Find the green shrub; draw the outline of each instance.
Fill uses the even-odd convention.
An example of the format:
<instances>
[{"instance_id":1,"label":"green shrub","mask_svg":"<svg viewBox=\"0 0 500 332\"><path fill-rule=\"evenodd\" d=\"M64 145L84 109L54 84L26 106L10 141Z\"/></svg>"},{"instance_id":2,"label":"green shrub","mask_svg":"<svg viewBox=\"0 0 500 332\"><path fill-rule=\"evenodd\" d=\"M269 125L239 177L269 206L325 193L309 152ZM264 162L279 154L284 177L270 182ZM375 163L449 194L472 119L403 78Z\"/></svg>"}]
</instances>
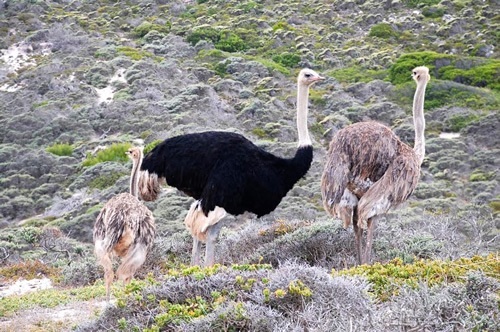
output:
<instances>
[{"instance_id":1,"label":"green shrub","mask_svg":"<svg viewBox=\"0 0 500 332\"><path fill-rule=\"evenodd\" d=\"M227 71L227 63L223 61L221 61L214 65L213 69L214 69L217 74L221 77L223 77L226 75Z\"/></svg>"},{"instance_id":2,"label":"green shrub","mask_svg":"<svg viewBox=\"0 0 500 332\"><path fill-rule=\"evenodd\" d=\"M481 110L494 110L500 108L500 95L497 93L482 89L467 86L452 82L440 81L442 82L434 82L430 84L430 88L426 93L426 97L425 104L429 109L441 107L446 105L451 106L451 105L471 108Z\"/></svg>"},{"instance_id":3,"label":"green shrub","mask_svg":"<svg viewBox=\"0 0 500 332\"><path fill-rule=\"evenodd\" d=\"M48 152L58 156L71 156L73 152L73 148L72 145L68 144L60 143L56 143L51 146L47 147L46 150Z\"/></svg>"},{"instance_id":4,"label":"green shrub","mask_svg":"<svg viewBox=\"0 0 500 332\"><path fill-rule=\"evenodd\" d=\"M140 60L144 58L145 57L151 57L155 56L152 53L127 46L119 46L121 47L117 47L117 51L122 54L134 60Z\"/></svg>"},{"instance_id":5,"label":"green shrub","mask_svg":"<svg viewBox=\"0 0 500 332\"><path fill-rule=\"evenodd\" d=\"M161 25L152 23L150 22L144 21L138 26L134 28L133 33L136 37L142 38L143 37L148 33L153 30L155 30L161 33L167 33L169 32L171 27L171 23L170 22L165 25Z\"/></svg>"},{"instance_id":6,"label":"green shrub","mask_svg":"<svg viewBox=\"0 0 500 332\"><path fill-rule=\"evenodd\" d=\"M215 47L223 51L230 52L235 52L247 50L248 46L243 39L242 39L236 34L235 33L226 31L226 32L221 33L219 41L215 44Z\"/></svg>"},{"instance_id":7,"label":"green shrub","mask_svg":"<svg viewBox=\"0 0 500 332\"><path fill-rule=\"evenodd\" d=\"M440 3L442 1L440 0L403 0L404 4L410 7L415 8L424 6L435 5Z\"/></svg>"},{"instance_id":8,"label":"green shrub","mask_svg":"<svg viewBox=\"0 0 500 332\"><path fill-rule=\"evenodd\" d=\"M101 190L105 189L114 185L119 178L128 174L129 173L124 173L118 172L120 173L115 173L104 175L102 175L92 180L89 184L89 188L93 188Z\"/></svg>"},{"instance_id":9,"label":"green shrub","mask_svg":"<svg viewBox=\"0 0 500 332\"><path fill-rule=\"evenodd\" d=\"M250 56L246 57L245 58L245 59L258 62L265 66L265 67L271 71L277 71L285 75L289 75L291 71L287 68L271 60L258 57Z\"/></svg>"},{"instance_id":10,"label":"green shrub","mask_svg":"<svg viewBox=\"0 0 500 332\"><path fill-rule=\"evenodd\" d=\"M432 79L436 79L451 80L459 83L481 87L487 87L496 90L500 90L500 60L469 57L461 57L433 52L416 52L402 55L389 69L389 80L396 85L412 80L410 74L412 69L418 66L428 66L431 72Z\"/></svg>"},{"instance_id":11,"label":"green shrub","mask_svg":"<svg viewBox=\"0 0 500 332\"><path fill-rule=\"evenodd\" d=\"M220 40L221 36L220 37L220 32L210 27L204 27L202 28L198 28L196 29L187 36L186 40L193 46L197 44L200 40L204 40L209 41L215 44L216 43Z\"/></svg>"},{"instance_id":12,"label":"green shrub","mask_svg":"<svg viewBox=\"0 0 500 332\"><path fill-rule=\"evenodd\" d=\"M19 230L19 234L22 239L29 244L35 244L38 240L41 233L41 230L37 227L29 226L25 226L27 227L23 227Z\"/></svg>"},{"instance_id":13,"label":"green shrub","mask_svg":"<svg viewBox=\"0 0 500 332\"><path fill-rule=\"evenodd\" d=\"M273 57L272 60L284 66L284 67L293 68L297 67L297 66L301 59L299 55L298 55L294 53L284 52L280 54Z\"/></svg>"},{"instance_id":14,"label":"green shrub","mask_svg":"<svg viewBox=\"0 0 500 332\"><path fill-rule=\"evenodd\" d=\"M417 288L421 282L425 282L430 287L444 283L461 282L465 282L465 276L471 271L481 271L487 275L498 277L498 255L492 254L486 256L475 256L471 258L461 258L455 261L425 260L419 260L412 264L403 264L402 260L398 258L392 260L385 264L376 263L372 265L362 265L347 270L337 271L333 271L333 276L342 275L364 275L372 285L371 291L379 299L383 301L389 300L393 296L398 294L400 289L404 285L409 286L413 288Z\"/></svg>"},{"instance_id":15,"label":"green shrub","mask_svg":"<svg viewBox=\"0 0 500 332\"><path fill-rule=\"evenodd\" d=\"M291 31L296 30L285 21L279 21L272 26L273 31L282 30L284 30Z\"/></svg>"},{"instance_id":16,"label":"green shrub","mask_svg":"<svg viewBox=\"0 0 500 332\"><path fill-rule=\"evenodd\" d=\"M489 204L490 208L492 209L494 214L496 214L500 213L500 200L494 200L496 201L491 201Z\"/></svg>"},{"instance_id":17,"label":"green shrub","mask_svg":"<svg viewBox=\"0 0 500 332\"><path fill-rule=\"evenodd\" d=\"M242 9L245 13L248 13L255 9L256 9L260 6L254 1L247 1L249 2L244 2L239 4L238 8Z\"/></svg>"},{"instance_id":18,"label":"green shrub","mask_svg":"<svg viewBox=\"0 0 500 332\"><path fill-rule=\"evenodd\" d=\"M22 278L28 280L38 278L42 274L48 277L53 278L59 275L59 270L51 266L45 264L40 261L36 260L37 261L25 261L16 263L1 267L0 270L0 275L9 280L16 280Z\"/></svg>"},{"instance_id":19,"label":"green shrub","mask_svg":"<svg viewBox=\"0 0 500 332\"><path fill-rule=\"evenodd\" d=\"M125 162L129 160L125 152L131 147L131 143L116 143L105 149L100 151L94 156L89 156L83 161L82 165L85 167L92 166L102 162L109 161L114 161Z\"/></svg>"},{"instance_id":20,"label":"green shrub","mask_svg":"<svg viewBox=\"0 0 500 332\"><path fill-rule=\"evenodd\" d=\"M427 6L429 7L425 7L422 9L422 13L425 17L432 18L438 18L442 17L445 13L445 8L444 8L440 6Z\"/></svg>"},{"instance_id":21,"label":"green shrub","mask_svg":"<svg viewBox=\"0 0 500 332\"><path fill-rule=\"evenodd\" d=\"M387 23L382 23L375 25L370 29L369 36L373 37L377 37L385 39L388 39L392 37L396 37L400 34L399 33L393 29L391 25Z\"/></svg>"},{"instance_id":22,"label":"green shrub","mask_svg":"<svg viewBox=\"0 0 500 332\"><path fill-rule=\"evenodd\" d=\"M434 67L435 67L434 63L438 60L449 60L445 63L451 63L454 57L451 55L441 54L434 52L418 52L412 53L405 54L398 58L396 62L390 67L389 72L389 79L391 83L397 85L406 82L411 81L411 70L418 66L425 66L429 67L431 74L431 79L435 79L439 77L432 77Z\"/></svg>"},{"instance_id":23,"label":"green shrub","mask_svg":"<svg viewBox=\"0 0 500 332\"><path fill-rule=\"evenodd\" d=\"M459 83L481 87L488 87L495 90L500 90L500 60L490 60L485 63L476 66L469 69L464 69L456 68L453 66L446 66L439 69L440 79L451 80Z\"/></svg>"},{"instance_id":24,"label":"green shrub","mask_svg":"<svg viewBox=\"0 0 500 332\"><path fill-rule=\"evenodd\" d=\"M484 181L488 181L494 179L495 175L495 173L493 172L483 172L479 170L475 170L470 176L469 181L474 182Z\"/></svg>"},{"instance_id":25,"label":"green shrub","mask_svg":"<svg viewBox=\"0 0 500 332\"><path fill-rule=\"evenodd\" d=\"M324 95L328 92L324 90L322 90L314 89L310 91L309 98L309 99L313 105L324 107L325 105L326 107L327 99L324 98Z\"/></svg>"},{"instance_id":26,"label":"green shrub","mask_svg":"<svg viewBox=\"0 0 500 332\"><path fill-rule=\"evenodd\" d=\"M447 121L449 125L452 132L458 132L469 124L479 119L479 116L474 114L470 114L468 115L459 115L449 118Z\"/></svg>"}]
</instances>

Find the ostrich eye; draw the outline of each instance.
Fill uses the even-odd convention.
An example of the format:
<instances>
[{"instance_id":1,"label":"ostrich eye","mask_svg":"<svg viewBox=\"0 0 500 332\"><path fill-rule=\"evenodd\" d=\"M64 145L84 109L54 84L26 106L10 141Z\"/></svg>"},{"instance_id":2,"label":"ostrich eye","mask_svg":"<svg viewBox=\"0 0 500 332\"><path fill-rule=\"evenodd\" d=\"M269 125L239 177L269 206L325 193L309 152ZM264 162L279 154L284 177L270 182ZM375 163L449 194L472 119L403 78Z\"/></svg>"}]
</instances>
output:
<instances>
[{"instance_id":1,"label":"ostrich eye","mask_svg":"<svg viewBox=\"0 0 500 332\"><path fill-rule=\"evenodd\" d=\"M417 75L416 70L415 72L414 70L413 75Z\"/></svg>"},{"instance_id":2,"label":"ostrich eye","mask_svg":"<svg viewBox=\"0 0 500 332\"><path fill-rule=\"evenodd\" d=\"M312 75L308 73L307 72L304 76L307 78L310 78Z\"/></svg>"}]
</instances>

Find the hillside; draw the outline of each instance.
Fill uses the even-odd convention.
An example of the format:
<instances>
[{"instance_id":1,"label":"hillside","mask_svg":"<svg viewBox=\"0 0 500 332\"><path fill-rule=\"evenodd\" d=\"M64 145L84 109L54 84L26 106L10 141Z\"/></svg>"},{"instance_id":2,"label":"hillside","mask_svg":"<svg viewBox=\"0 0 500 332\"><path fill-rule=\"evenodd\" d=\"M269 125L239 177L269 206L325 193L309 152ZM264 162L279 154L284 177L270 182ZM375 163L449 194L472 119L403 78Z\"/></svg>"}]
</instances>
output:
<instances>
[{"instance_id":1,"label":"hillside","mask_svg":"<svg viewBox=\"0 0 500 332\"><path fill-rule=\"evenodd\" d=\"M0 6L0 284L6 287L18 279L50 278L55 288L20 296L12 295L0 297L0 328L28 330L26 320L39 310L62 311L63 306L89 306L84 320L71 323L35 322L30 331L99 330L176 331L346 331L350 330L399 331L461 331L498 329L500 193L497 174L500 157L500 65L498 45L499 6L497 1L448 0L327 1L246 1L223 0L125 1L5 0ZM292 157L297 146L296 111L296 76L302 67L312 68L327 78L311 88L308 125L315 149L310 172L298 182L274 212L259 219L252 215L226 217L216 253L215 269L188 268L192 241L182 222L193 200L175 189L165 187L159 200L146 203L156 218L158 234L153 251L131 287L114 286L115 304L102 312L103 273L93 257L92 226L106 200L127 190L131 165L124 153L132 144L150 148L160 140L180 134L212 130L237 131L275 155ZM378 225L374 244L374 269L355 269L354 233L326 214L321 203L320 182L329 141L338 130L358 121L375 120L390 126L403 141L413 146L412 100L415 87L410 70L419 65L430 67L431 80L425 93L426 153L419 185L407 203L387 215ZM420 276L420 269L431 272Z\"/></svg>"}]
</instances>

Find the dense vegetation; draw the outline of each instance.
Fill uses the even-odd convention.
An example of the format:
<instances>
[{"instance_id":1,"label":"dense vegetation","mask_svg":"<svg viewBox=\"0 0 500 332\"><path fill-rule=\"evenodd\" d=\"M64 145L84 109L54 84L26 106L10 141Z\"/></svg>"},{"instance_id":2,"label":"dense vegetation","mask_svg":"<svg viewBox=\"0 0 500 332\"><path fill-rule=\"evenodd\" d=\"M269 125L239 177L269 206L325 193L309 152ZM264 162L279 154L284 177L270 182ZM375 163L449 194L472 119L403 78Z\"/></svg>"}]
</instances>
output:
<instances>
[{"instance_id":1,"label":"dense vegetation","mask_svg":"<svg viewBox=\"0 0 500 332\"><path fill-rule=\"evenodd\" d=\"M498 5L495 1L449 0L356 1L184 0L71 1L7 0L0 7L0 263L0 283L10 284L19 279L49 278L56 287L38 292L0 297L0 329L43 331L49 330L226 331L346 331L353 330L396 331L494 331L499 329L499 227L500 195L498 183L500 108L500 66L498 44ZM155 215L158 233L154 248L136 279L129 286L113 285L115 304L102 311L90 303L104 298L103 274L92 253L92 225L103 204L115 194L127 191L131 165L124 153L131 145L142 145L146 153L168 136L211 129L240 132L272 153L290 157L295 152L295 76L301 67L311 67L328 78L311 89L309 125L315 148L312 170L299 182L273 213L258 220L251 216L229 217L217 246L217 266L210 268L188 267L191 242L182 222L192 199L168 187L157 202L146 203ZM388 124L406 144L414 144L411 110L414 88L410 69L422 65L429 66L432 78L426 93L426 155L419 185L407 204L387 215L378 226L374 247L375 265L354 267L353 234L324 213L318 185L328 143L337 130L354 122L372 120ZM83 313L60 321L32 317L43 308L57 312L71 305L95 308L83 323Z\"/></svg>"}]
</instances>

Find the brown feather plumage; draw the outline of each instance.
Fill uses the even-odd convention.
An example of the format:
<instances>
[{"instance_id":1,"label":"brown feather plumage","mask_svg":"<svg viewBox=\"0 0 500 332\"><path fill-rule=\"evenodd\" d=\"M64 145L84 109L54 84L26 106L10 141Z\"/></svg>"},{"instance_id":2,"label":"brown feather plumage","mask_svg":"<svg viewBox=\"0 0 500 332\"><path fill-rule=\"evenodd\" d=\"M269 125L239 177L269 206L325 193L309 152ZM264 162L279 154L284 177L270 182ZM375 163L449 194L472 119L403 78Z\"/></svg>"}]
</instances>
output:
<instances>
[{"instance_id":1,"label":"brown feather plumage","mask_svg":"<svg viewBox=\"0 0 500 332\"><path fill-rule=\"evenodd\" d=\"M110 286L114 278L112 267L112 255L118 256L121 260L121 264L117 270L117 277L126 283L132 278L136 271L144 262L147 254L153 243L156 231L153 214L133 193L137 194L137 180L136 175L142 159L142 151L137 148L132 148L128 152L134 163L132 171L130 193L122 193L115 196L108 201L101 210L95 222L93 234L96 255L100 263L104 267L107 297L109 301L110 291Z\"/></svg>"},{"instance_id":2,"label":"brown feather plumage","mask_svg":"<svg viewBox=\"0 0 500 332\"><path fill-rule=\"evenodd\" d=\"M407 200L417 185L420 173L420 167L425 151L424 133L425 121L423 114L423 105L426 84L430 78L426 67L418 67L413 70L412 75L417 84L414 100L413 109L415 132L415 147L412 148L405 144L385 125L375 122L363 122L354 124L340 130L333 138L330 144L321 183L321 187L324 209L332 215L341 218L346 228L352 223L355 230L358 263L366 263L370 256L372 236L375 220L392 208ZM361 237L364 229L368 229L365 252L361 254Z\"/></svg>"}]
</instances>

